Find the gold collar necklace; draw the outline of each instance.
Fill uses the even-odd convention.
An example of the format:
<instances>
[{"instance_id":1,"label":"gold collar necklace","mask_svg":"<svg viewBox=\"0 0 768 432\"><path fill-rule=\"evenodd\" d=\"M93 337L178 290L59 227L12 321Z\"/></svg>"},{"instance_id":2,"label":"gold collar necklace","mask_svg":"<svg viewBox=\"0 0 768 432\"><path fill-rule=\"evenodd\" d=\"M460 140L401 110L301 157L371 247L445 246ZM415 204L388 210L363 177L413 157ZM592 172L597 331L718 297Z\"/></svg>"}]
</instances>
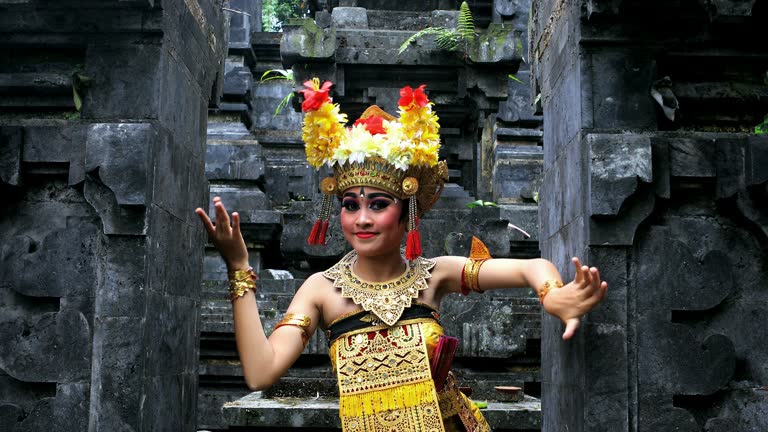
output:
<instances>
[{"instance_id":1,"label":"gold collar necklace","mask_svg":"<svg viewBox=\"0 0 768 432\"><path fill-rule=\"evenodd\" d=\"M327 278L334 281L334 288L340 288L342 297L349 298L366 311L372 312L385 323L390 326L397 322L405 308L410 307L413 299L418 298L419 292L427 288L427 279L431 277L429 272L435 265L434 261L420 257L407 262L407 267L403 274L395 279L383 282L370 282L360 279L353 271L353 265L357 257L357 252L352 251L322 274Z\"/></svg>"}]
</instances>

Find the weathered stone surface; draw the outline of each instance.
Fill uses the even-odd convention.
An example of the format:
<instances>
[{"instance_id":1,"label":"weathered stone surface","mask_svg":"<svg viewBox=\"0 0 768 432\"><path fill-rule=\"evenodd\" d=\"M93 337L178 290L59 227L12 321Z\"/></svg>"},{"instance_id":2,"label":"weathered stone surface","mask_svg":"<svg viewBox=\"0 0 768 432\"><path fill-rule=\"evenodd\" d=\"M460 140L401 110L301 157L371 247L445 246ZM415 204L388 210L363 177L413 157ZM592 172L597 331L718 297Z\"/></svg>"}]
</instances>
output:
<instances>
[{"instance_id":1,"label":"weathered stone surface","mask_svg":"<svg viewBox=\"0 0 768 432\"><path fill-rule=\"evenodd\" d=\"M753 0L744 1L722 0L701 0L699 1L708 13L712 21L716 21L739 17L748 17L752 15L753 7L757 1Z\"/></svg>"},{"instance_id":2,"label":"weathered stone surface","mask_svg":"<svg viewBox=\"0 0 768 432\"><path fill-rule=\"evenodd\" d=\"M149 180L151 175L151 169L148 165L149 150L159 137L151 124L145 123L132 124L126 123L118 123L108 124L93 124L89 129L86 144L85 166L87 172L98 171L98 179L112 190L118 205L144 205L148 199ZM136 174L124 177L123 173L129 168Z\"/></svg>"},{"instance_id":3,"label":"weathered stone surface","mask_svg":"<svg viewBox=\"0 0 768 432\"><path fill-rule=\"evenodd\" d=\"M338 400L323 398L314 401L308 399L302 400L295 404L290 404L262 397L261 392L256 392L235 402L224 405L224 417L229 425L256 427L277 425L293 428L312 426L329 428L340 428L340 421L338 415ZM487 409L483 410L483 414L494 429L499 428L506 430L525 430L536 429L541 425L536 415L530 415L540 409L538 400L528 397L523 402L511 403L490 402Z\"/></svg>"},{"instance_id":4,"label":"weathered stone surface","mask_svg":"<svg viewBox=\"0 0 768 432\"><path fill-rule=\"evenodd\" d=\"M206 157L206 175L208 179L225 180L257 180L264 175L265 169L261 148L256 142L246 144L228 144L208 145Z\"/></svg>"},{"instance_id":5,"label":"weathered stone surface","mask_svg":"<svg viewBox=\"0 0 768 432\"><path fill-rule=\"evenodd\" d=\"M20 171L22 148L22 140L21 129L17 127L12 128L7 127L0 129L0 180L6 184L15 186L19 185L21 170Z\"/></svg>"},{"instance_id":6,"label":"weathered stone surface","mask_svg":"<svg viewBox=\"0 0 768 432\"><path fill-rule=\"evenodd\" d=\"M649 184L652 178L651 173L651 145L649 139L642 137L635 137L627 135L619 135L605 136L589 135L587 139L590 147L591 166L591 214L600 216L609 215L617 216L624 201L636 191L639 180Z\"/></svg>"},{"instance_id":7,"label":"weathered stone surface","mask_svg":"<svg viewBox=\"0 0 768 432\"><path fill-rule=\"evenodd\" d=\"M361 7L335 7L332 11L332 23L336 28L345 29L368 29L368 19L366 9Z\"/></svg>"},{"instance_id":8,"label":"weathered stone surface","mask_svg":"<svg viewBox=\"0 0 768 432\"><path fill-rule=\"evenodd\" d=\"M327 29L322 29L315 24L311 19L303 19L300 24L284 24L283 29L284 34L281 40L281 54L284 63L289 64L300 63L304 61L328 61L333 59L336 49L336 32L334 27Z\"/></svg>"},{"instance_id":9,"label":"weathered stone surface","mask_svg":"<svg viewBox=\"0 0 768 432\"><path fill-rule=\"evenodd\" d=\"M1 312L0 357L0 403L4 427L14 431L65 430L141 430L143 425L156 425L156 429L194 428L197 349L196 291L204 237L191 209L205 202L204 140L206 108L224 58L216 46L226 39L221 4L205 0L165 2L162 6L146 1L47 3L21 1L7 7L0 16L4 60L10 52L13 62L4 62L0 82L0 98L5 109L2 119L3 141L0 169L5 190L14 191L0 213L2 256L0 295ZM148 292L160 292L168 308L150 317ZM144 386L144 382L181 381L181 385ZM147 410L148 395L152 403L167 412ZM73 87L83 104L75 110ZM144 367L147 357L155 368L148 372ZM164 366L162 379L151 375ZM156 401L168 401L176 411ZM29 272L32 267L46 271Z\"/></svg>"},{"instance_id":10,"label":"weathered stone surface","mask_svg":"<svg viewBox=\"0 0 768 432\"><path fill-rule=\"evenodd\" d=\"M0 358L0 368L18 380L37 382L51 382L81 380L87 378L90 372L90 327L84 316L76 311L68 310L63 312L28 315L25 319L17 316L7 316L0 325L0 338L7 341L6 345L7 351ZM50 362L44 353L57 351L58 357L57 362Z\"/></svg>"},{"instance_id":11,"label":"weathered stone surface","mask_svg":"<svg viewBox=\"0 0 768 432\"><path fill-rule=\"evenodd\" d=\"M471 46L469 50L469 59L473 62L480 65L485 64L510 65L516 69L519 65L521 61L522 49L522 33L513 29L500 24L492 23L487 29L476 38L476 45Z\"/></svg>"}]
</instances>

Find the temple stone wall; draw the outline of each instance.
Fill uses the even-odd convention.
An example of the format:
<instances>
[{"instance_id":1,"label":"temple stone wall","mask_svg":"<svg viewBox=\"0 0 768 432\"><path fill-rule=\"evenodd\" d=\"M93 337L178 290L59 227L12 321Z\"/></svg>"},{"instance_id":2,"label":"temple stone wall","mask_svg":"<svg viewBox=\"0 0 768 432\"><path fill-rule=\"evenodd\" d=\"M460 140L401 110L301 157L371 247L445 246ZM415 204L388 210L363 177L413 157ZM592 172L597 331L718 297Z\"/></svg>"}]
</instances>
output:
<instances>
[{"instance_id":1,"label":"temple stone wall","mask_svg":"<svg viewBox=\"0 0 768 432\"><path fill-rule=\"evenodd\" d=\"M220 1L197 0L139 1L59 1L14 0L0 2L0 193L4 198L0 211L0 428L4 431L119 431L195 430L200 290L204 235L193 209L207 202L207 183L204 172L206 119L209 100L221 91L227 20Z\"/></svg>"},{"instance_id":2,"label":"temple stone wall","mask_svg":"<svg viewBox=\"0 0 768 432\"><path fill-rule=\"evenodd\" d=\"M768 431L768 351L762 341L767 333L760 318L768 312L764 280L768 277L768 188L768 138L753 133L768 111L768 54L762 42L767 11L763 2L703 1L679 2L587 1L533 1L531 52L533 93L539 93L544 113L544 175L539 197L541 251L565 274L572 274L568 260L573 254L598 267L610 286L604 303L588 315L575 341L561 341L562 324L547 316L542 323L542 352L542 395L543 431Z\"/></svg>"}]
</instances>

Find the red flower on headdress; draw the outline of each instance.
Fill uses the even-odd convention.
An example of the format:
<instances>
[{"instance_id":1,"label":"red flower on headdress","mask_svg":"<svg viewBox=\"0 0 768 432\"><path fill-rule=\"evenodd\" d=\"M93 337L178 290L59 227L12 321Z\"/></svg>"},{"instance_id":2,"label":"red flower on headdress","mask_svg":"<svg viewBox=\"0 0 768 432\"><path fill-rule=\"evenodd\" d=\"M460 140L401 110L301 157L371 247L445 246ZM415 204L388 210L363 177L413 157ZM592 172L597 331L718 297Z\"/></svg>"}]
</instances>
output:
<instances>
[{"instance_id":1,"label":"red flower on headdress","mask_svg":"<svg viewBox=\"0 0 768 432\"><path fill-rule=\"evenodd\" d=\"M373 115L366 118L365 119L361 118L355 121L354 125L363 124L368 132L372 135L383 134L387 133L383 126L383 117Z\"/></svg>"},{"instance_id":2,"label":"red flower on headdress","mask_svg":"<svg viewBox=\"0 0 768 432\"><path fill-rule=\"evenodd\" d=\"M317 78L307 81L303 84L307 89L298 90L298 92L303 94L304 100L302 103L302 111L304 112L318 110L322 104L329 100L328 94L332 84L330 81L325 81L321 87Z\"/></svg>"},{"instance_id":3,"label":"red flower on headdress","mask_svg":"<svg viewBox=\"0 0 768 432\"><path fill-rule=\"evenodd\" d=\"M401 97L399 100L398 105L405 108L409 109L416 105L420 107L426 106L429 102L427 97L424 92L425 85L423 84L414 90L410 86L406 86L400 90Z\"/></svg>"}]
</instances>

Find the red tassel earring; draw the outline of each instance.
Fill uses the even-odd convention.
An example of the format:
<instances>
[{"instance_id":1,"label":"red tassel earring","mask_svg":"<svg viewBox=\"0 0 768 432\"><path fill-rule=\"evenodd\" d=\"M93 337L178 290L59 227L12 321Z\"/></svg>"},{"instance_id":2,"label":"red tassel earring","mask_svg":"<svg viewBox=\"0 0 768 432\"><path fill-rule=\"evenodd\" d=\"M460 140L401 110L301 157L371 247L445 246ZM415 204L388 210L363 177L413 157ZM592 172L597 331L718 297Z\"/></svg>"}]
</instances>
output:
<instances>
[{"instance_id":1,"label":"red tassel earring","mask_svg":"<svg viewBox=\"0 0 768 432\"><path fill-rule=\"evenodd\" d=\"M307 243L311 245L325 245L327 232L328 230L330 217L333 205L333 197L336 187L336 182L334 178L328 177L321 182L321 190L323 194L320 212L317 219L314 224L307 240Z\"/></svg>"},{"instance_id":2,"label":"red tassel earring","mask_svg":"<svg viewBox=\"0 0 768 432\"><path fill-rule=\"evenodd\" d=\"M410 197L409 201L408 216L408 231L406 243L406 259L411 260L418 258L422 254L421 239L418 229L419 221L417 215L418 215L417 200L415 194L418 189L418 182L414 177L409 177L403 180L403 192Z\"/></svg>"}]
</instances>

